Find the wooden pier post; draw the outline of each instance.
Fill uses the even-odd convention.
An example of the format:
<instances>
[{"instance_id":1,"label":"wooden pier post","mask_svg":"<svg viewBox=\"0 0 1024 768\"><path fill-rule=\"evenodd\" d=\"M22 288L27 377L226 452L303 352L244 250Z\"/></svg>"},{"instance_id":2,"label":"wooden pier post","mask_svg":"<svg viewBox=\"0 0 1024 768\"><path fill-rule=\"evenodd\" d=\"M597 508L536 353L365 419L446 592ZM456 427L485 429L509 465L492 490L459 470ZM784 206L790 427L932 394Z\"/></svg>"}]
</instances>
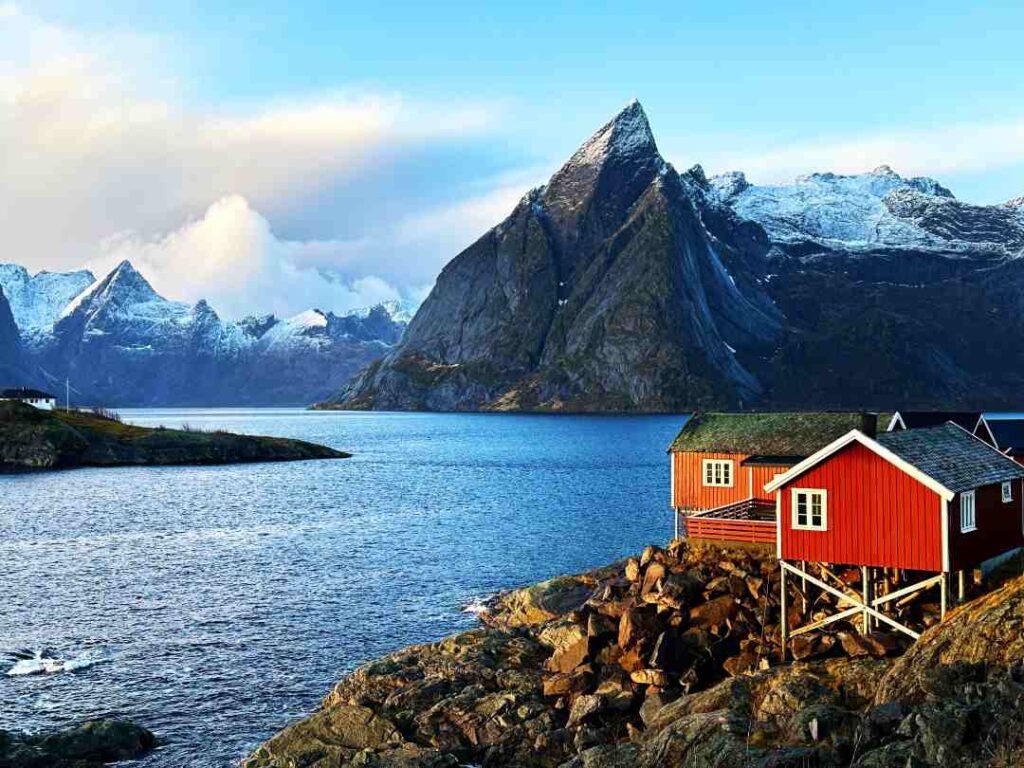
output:
<instances>
[{"instance_id":1,"label":"wooden pier post","mask_svg":"<svg viewBox=\"0 0 1024 768\"><path fill-rule=\"evenodd\" d=\"M780 602L781 618L780 622L781 632L781 661L785 664L787 652L788 630L788 606L786 576L786 570L784 566L784 561L780 559Z\"/></svg>"}]
</instances>

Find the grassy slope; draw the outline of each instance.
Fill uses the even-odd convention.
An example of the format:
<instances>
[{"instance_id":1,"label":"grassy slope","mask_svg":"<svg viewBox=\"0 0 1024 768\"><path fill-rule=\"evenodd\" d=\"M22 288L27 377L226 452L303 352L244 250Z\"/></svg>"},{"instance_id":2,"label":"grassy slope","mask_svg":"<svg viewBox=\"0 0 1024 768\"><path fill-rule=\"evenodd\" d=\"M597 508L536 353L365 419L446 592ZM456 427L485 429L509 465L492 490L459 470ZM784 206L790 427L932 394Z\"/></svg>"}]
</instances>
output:
<instances>
[{"instance_id":1,"label":"grassy slope","mask_svg":"<svg viewBox=\"0 0 1024 768\"><path fill-rule=\"evenodd\" d=\"M176 464L210 464L338 458L346 458L348 454L321 445L285 438L239 435L228 433L138 427L99 415L85 412L42 411L17 402L0 402L0 466L47 468L89 466Z\"/></svg>"}]
</instances>

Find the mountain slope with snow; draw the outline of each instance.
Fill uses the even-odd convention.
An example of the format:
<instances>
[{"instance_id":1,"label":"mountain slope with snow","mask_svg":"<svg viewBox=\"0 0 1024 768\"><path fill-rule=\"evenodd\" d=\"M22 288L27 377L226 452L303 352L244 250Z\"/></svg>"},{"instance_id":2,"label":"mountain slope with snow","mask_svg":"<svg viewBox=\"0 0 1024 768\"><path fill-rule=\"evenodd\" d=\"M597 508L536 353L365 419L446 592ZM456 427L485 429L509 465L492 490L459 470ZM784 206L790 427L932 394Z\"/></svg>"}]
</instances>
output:
<instances>
[{"instance_id":1,"label":"mountain slope with snow","mask_svg":"<svg viewBox=\"0 0 1024 768\"><path fill-rule=\"evenodd\" d=\"M923 177L903 178L884 165L867 174L849 175L817 173L797 178L791 186L759 186L750 184L738 171L709 180L717 196L743 217L759 223L779 245L793 246L808 242L854 250L878 248L908 248L952 253L975 254L982 251L1002 256L1019 256L1024 248L1024 216L1013 206L975 206L958 201L950 191L933 179Z\"/></svg>"},{"instance_id":2,"label":"mountain slope with snow","mask_svg":"<svg viewBox=\"0 0 1024 768\"><path fill-rule=\"evenodd\" d=\"M55 312L50 326L39 324L37 314L23 330L24 352L30 380L44 386L70 378L79 400L114 405L308 404L324 397L363 366L389 349L400 337L405 324L392 318L385 307L368 309L346 318L312 309L291 318L253 317L237 322L223 321L205 300L192 305L163 299L127 260L99 280L91 280ZM42 297L31 294L40 287L29 281L20 295L23 307L42 306ZM6 270L8 274L19 275L19 267Z\"/></svg>"},{"instance_id":3,"label":"mountain slope with snow","mask_svg":"<svg viewBox=\"0 0 1024 768\"><path fill-rule=\"evenodd\" d=\"M6 296L15 321L22 332L44 329L52 325L62 310L71 300L94 282L94 276L87 270L64 273L42 271L32 276L23 266L9 264L0 264L0 287Z\"/></svg>"}]
</instances>

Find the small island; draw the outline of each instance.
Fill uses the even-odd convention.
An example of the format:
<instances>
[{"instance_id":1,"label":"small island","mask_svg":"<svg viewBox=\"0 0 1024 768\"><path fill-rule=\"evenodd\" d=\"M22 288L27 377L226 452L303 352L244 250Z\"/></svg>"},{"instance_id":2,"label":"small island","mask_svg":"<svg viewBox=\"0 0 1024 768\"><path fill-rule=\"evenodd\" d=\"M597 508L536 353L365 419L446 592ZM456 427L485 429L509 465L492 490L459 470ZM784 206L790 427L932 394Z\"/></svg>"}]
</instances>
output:
<instances>
[{"instance_id":1,"label":"small island","mask_svg":"<svg viewBox=\"0 0 1024 768\"><path fill-rule=\"evenodd\" d=\"M104 412L45 410L17 401L2 401L0 405L0 469L48 469L140 465L199 465L348 458L350 454L324 446L294 439L234 434L222 431L202 431L189 429L149 428L123 423L115 414Z\"/></svg>"}]
</instances>

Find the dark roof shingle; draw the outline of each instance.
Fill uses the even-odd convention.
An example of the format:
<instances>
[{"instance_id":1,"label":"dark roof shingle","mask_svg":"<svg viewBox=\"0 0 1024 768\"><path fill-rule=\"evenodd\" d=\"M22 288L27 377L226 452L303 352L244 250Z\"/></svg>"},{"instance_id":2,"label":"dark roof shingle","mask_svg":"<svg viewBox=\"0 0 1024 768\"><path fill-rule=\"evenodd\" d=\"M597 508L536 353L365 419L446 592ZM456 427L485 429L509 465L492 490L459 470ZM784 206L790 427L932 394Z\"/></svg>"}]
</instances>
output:
<instances>
[{"instance_id":1,"label":"dark roof shingle","mask_svg":"<svg viewBox=\"0 0 1024 768\"><path fill-rule=\"evenodd\" d=\"M877 436L877 442L949 490L955 493L1018 478L1024 477L1024 467L954 424L946 422L943 426L887 432Z\"/></svg>"},{"instance_id":2,"label":"dark roof shingle","mask_svg":"<svg viewBox=\"0 0 1024 768\"><path fill-rule=\"evenodd\" d=\"M877 415L860 412L791 412L787 413L698 413L691 417L670 446L669 451L745 453L765 457L806 457L853 429L858 429L872 437L876 433Z\"/></svg>"},{"instance_id":3,"label":"dark roof shingle","mask_svg":"<svg viewBox=\"0 0 1024 768\"><path fill-rule=\"evenodd\" d=\"M16 399L39 398L44 398L55 399L54 395L37 389L27 388L9 388L0 390L0 399Z\"/></svg>"}]
</instances>

